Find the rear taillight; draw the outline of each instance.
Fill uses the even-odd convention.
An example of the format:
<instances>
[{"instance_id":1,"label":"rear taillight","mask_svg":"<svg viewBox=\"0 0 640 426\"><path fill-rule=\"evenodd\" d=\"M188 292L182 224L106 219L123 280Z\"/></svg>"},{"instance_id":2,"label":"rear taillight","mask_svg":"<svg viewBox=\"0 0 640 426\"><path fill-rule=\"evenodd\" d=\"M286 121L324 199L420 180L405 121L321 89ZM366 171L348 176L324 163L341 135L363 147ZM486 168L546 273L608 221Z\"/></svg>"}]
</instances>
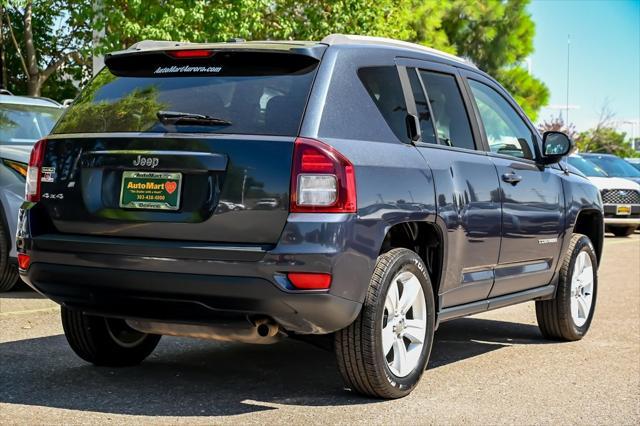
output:
<instances>
[{"instance_id":1,"label":"rear taillight","mask_svg":"<svg viewBox=\"0 0 640 426\"><path fill-rule=\"evenodd\" d=\"M302 138L298 138L295 142L291 187L291 195L290 212L313 212L356 213L356 191L354 169L352 164L341 154L331 147L317 140Z\"/></svg>"},{"instance_id":2,"label":"rear taillight","mask_svg":"<svg viewBox=\"0 0 640 426\"><path fill-rule=\"evenodd\" d=\"M31 202L36 202L40 200L41 190L41 168L43 163L47 139L40 140L34 145L31 153L26 176L25 199Z\"/></svg>"}]
</instances>

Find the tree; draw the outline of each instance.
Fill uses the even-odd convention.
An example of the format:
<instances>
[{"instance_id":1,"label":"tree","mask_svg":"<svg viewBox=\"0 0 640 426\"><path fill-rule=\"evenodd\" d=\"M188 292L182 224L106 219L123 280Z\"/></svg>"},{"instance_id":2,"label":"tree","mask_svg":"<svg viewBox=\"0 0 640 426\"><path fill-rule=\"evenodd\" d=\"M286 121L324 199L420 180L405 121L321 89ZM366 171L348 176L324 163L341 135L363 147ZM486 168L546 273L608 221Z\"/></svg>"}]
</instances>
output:
<instances>
[{"instance_id":1,"label":"tree","mask_svg":"<svg viewBox=\"0 0 640 426\"><path fill-rule=\"evenodd\" d=\"M614 126L613 118L616 116L610 108L607 99L601 108L598 122L595 127L579 134L576 139L578 149L582 152L589 152L613 154L623 158L630 157L635 157L639 155L626 140L626 133L618 131Z\"/></svg>"},{"instance_id":2,"label":"tree","mask_svg":"<svg viewBox=\"0 0 640 426\"><path fill-rule=\"evenodd\" d=\"M25 92L29 95L38 96L43 93L43 87L49 79L53 79L56 90L48 90L57 98L74 96L76 91L72 79L80 82L87 77L91 37L90 19L92 4L90 0L12 0L3 2L2 24L3 30L2 49L5 55L3 75L7 75L6 87L17 93ZM65 77L58 72L64 70Z\"/></svg>"},{"instance_id":3,"label":"tree","mask_svg":"<svg viewBox=\"0 0 640 426\"><path fill-rule=\"evenodd\" d=\"M332 32L355 33L409 39L415 37L415 32L410 25L412 0L321 0L317 1L273 0L237 0L233 1L213 0L187 0L131 2L126 0L103 0L96 21L97 30L104 30L105 35L101 42L101 52L124 49L136 42L145 39L203 42L225 41L231 38L243 38L251 40L285 39L318 40Z\"/></svg>"},{"instance_id":4,"label":"tree","mask_svg":"<svg viewBox=\"0 0 640 426\"><path fill-rule=\"evenodd\" d=\"M564 119L560 112L557 117L552 117L548 120L546 120L538 126L539 133L543 133L547 131L559 131L564 133L568 136L574 141L576 141L578 137L578 134L575 128L575 125L571 123L565 123Z\"/></svg>"},{"instance_id":5,"label":"tree","mask_svg":"<svg viewBox=\"0 0 640 426\"><path fill-rule=\"evenodd\" d=\"M448 50L458 55L469 59L481 69L496 78L514 97L531 119L535 121L538 111L548 100L549 92L545 85L526 71L520 65L533 51L533 37L535 30L534 24L526 10L529 0L455 0L448 5L436 0L427 0L431 7L442 12L443 16L431 21L425 21L419 14L414 21L417 34L430 34L432 39L440 40L439 30L445 33L447 42L439 42ZM414 40L423 44L430 40L423 36Z\"/></svg>"}]
</instances>

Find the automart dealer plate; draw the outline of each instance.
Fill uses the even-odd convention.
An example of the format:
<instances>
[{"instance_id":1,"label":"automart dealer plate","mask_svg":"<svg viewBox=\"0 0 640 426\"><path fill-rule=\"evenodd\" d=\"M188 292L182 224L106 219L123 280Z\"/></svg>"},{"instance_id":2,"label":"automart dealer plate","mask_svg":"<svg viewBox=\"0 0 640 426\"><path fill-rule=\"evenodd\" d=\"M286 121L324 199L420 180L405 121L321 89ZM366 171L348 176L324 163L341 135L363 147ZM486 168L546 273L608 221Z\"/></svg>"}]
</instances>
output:
<instances>
[{"instance_id":1,"label":"automart dealer plate","mask_svg":"<svg viewBox=\"0 0 640 426\"><path fill-rule=\"evenodd\" d=\"M180 202L181 183L182 173L155 172L123 171L120 201L120 208L145 209L170 210L178 210Z\"/></svg>"}]
</instances>

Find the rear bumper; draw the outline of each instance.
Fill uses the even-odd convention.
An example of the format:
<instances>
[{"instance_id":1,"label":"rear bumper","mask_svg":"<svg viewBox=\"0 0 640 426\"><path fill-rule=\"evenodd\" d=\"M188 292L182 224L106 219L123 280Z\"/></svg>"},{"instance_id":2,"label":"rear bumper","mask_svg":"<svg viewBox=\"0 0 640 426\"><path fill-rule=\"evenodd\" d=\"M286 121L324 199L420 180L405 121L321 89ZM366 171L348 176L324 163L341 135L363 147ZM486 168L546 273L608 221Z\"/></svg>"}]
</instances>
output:
<instances>
[{"instance_id":1,"label":"rear bumper","mask_svg":"<svg viewBox=\"0 0 640 426\"><path fill-rule=\"evenodd\" d=\"M89 313L113 317L149 319L184 323L205 324L221 320L251 316L266 316L272 318L287 330L302 333L327 333L341 329L352 322L359 313L361 304L329 293L287 293L267 280L255 277L216 276L195 274L141 271L61 265L39 262L31 264L28 274L22 274L29 285L53 300L67 307Z\"/></svg>"},{"instance_id":2,"label":"rear bumper","mask_svg":"<svg viewBox=\"0 0 640 426\"><path fill-rule=\"evenodd\" d=\"M364 246L352 246L357 225L354 215L334 215L330 218L315 214L292 215L283 232L280 242L274 246L233 245L56 234L47 234L31 237L24 209L18 239L19 250L31 256L29 271L21 271L22 278L33 288L62 305L105 316L200 324L212 323L228 317L270 317L286 330L306 334L327 334L348 326L359 314L375 261L375 255L363 252ZM296 290L286 278L287 272L311 272L332 274L332 281L330 290L308 291Z\"/></svg>"}]
</instances>

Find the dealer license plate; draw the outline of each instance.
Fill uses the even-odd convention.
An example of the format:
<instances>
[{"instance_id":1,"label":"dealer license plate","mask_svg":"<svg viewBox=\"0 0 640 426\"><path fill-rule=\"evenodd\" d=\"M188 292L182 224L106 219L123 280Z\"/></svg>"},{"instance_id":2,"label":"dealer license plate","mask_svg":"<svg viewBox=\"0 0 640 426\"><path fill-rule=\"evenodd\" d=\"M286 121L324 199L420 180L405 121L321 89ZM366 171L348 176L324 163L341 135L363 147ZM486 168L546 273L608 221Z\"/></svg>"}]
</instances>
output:
<instances>
[{"instance_id":1,"label":"dealer license plate","mask_svg":"<svg viewBox=\"0 0 640 426\"><path fill-rule=\"evenodd\" d=\"M180 198L182 173L157 172L123 171L120 200L120 208L139 209L172 210L178 210L180 206Z\"/></svg>"}]
</instances>

